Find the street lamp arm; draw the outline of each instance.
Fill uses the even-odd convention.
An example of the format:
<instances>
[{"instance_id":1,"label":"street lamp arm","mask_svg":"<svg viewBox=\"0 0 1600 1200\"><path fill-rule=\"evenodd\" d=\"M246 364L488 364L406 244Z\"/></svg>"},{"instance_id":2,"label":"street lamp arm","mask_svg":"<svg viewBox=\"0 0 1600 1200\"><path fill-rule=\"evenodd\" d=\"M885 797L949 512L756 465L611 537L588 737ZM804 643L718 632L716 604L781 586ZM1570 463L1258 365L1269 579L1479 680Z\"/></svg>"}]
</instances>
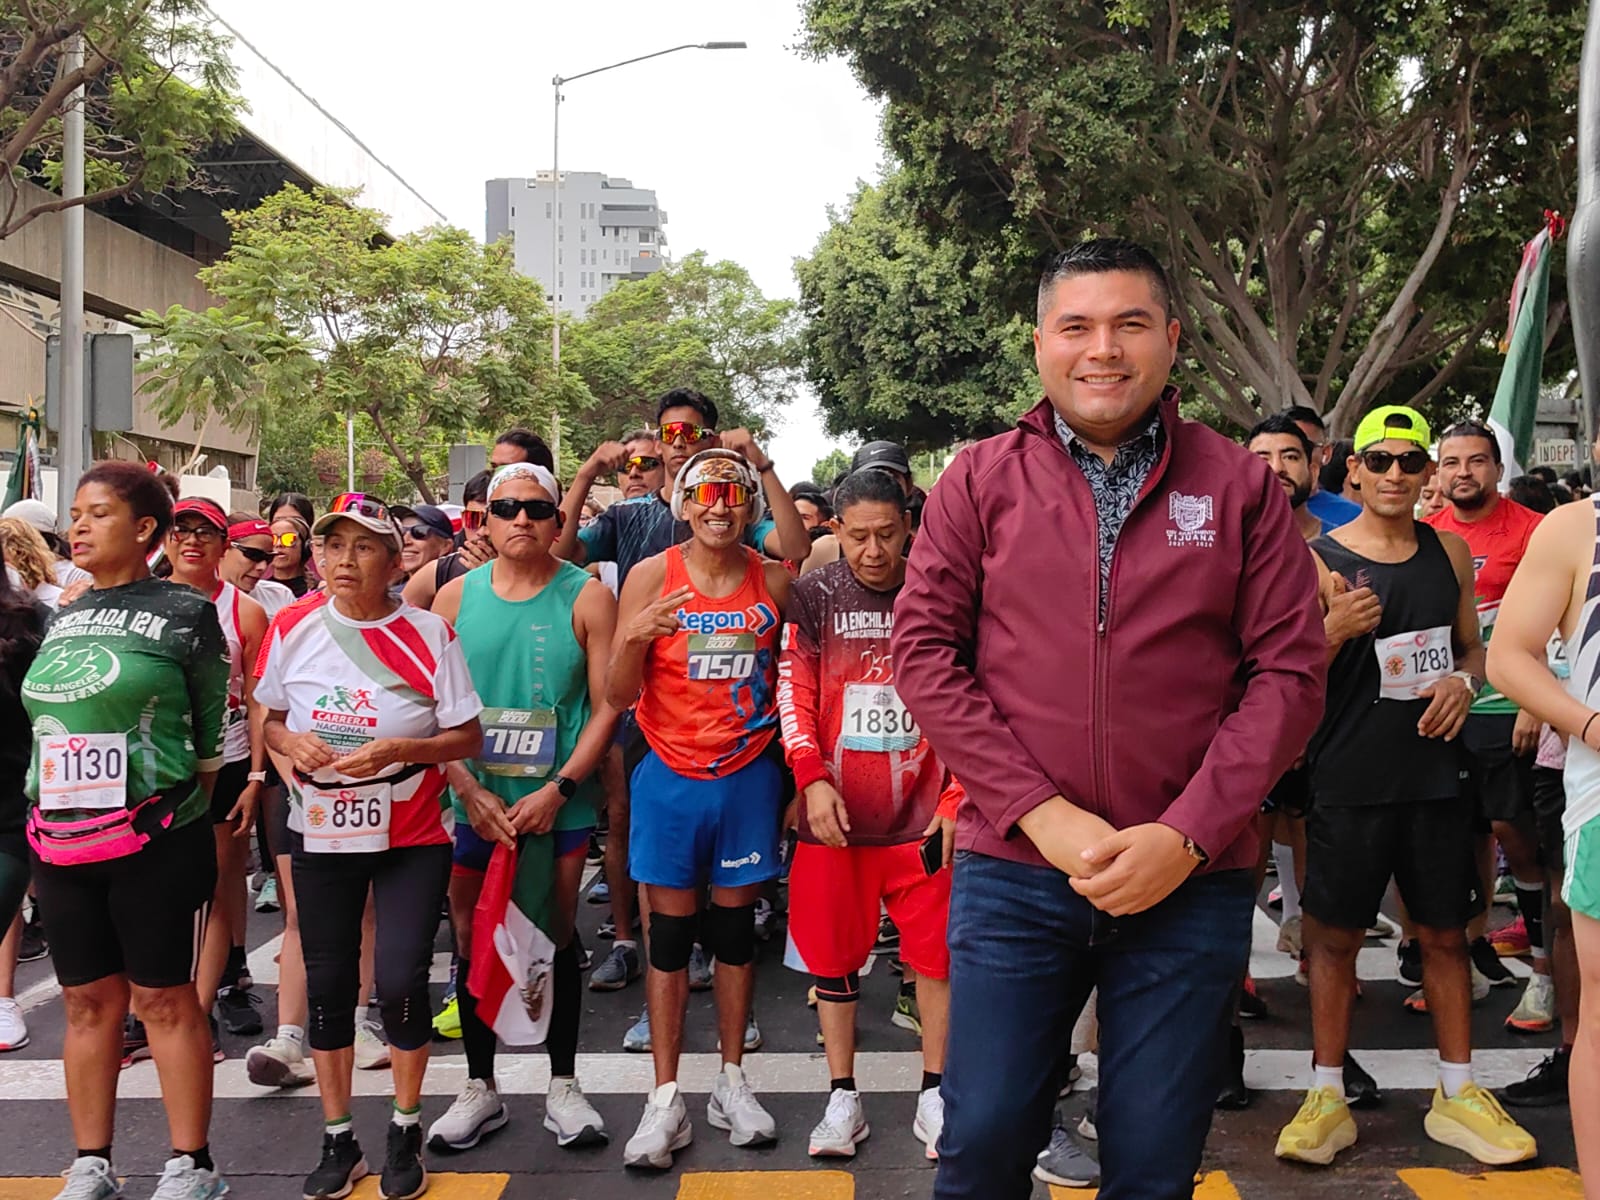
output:
<instances>
[{"instance_id":1,"label":"street lamp arm","mask_svg":"<svg viewBox=\"0 0 1600 1200\"><path fill-rule=\"evenodd\" d=\"M644 55L631 58L570 76L556 75L552 81L553 85L559 88L562 84L624 66L688 49L707 49L714 50L747 48L746 42L712 42L683 44Z\"/></svg>"}]
</instances>

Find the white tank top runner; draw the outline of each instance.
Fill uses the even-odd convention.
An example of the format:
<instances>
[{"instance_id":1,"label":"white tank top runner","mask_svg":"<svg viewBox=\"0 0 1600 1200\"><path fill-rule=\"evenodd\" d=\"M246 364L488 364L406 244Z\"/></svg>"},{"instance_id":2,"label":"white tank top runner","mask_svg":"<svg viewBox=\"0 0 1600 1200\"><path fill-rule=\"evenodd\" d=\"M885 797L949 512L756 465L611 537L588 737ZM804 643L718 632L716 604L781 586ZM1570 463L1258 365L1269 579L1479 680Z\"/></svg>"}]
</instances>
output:
<instances>
[{"instance_id":1,"label":"white tank top runner","mask_svg":"<svg viewBox=\"0 0 1600 1200\"><path fill-rule=\"evenodd\" d=\"M249 729L244 693L243 641L239 626L240 591L225 580L213 600L228 650L230 662L227 699L224 717L223 758L228 763L247 760L250 756Z\"/></svg>"},{"instance_id":2,"label":"white tank top runner","mask_svg":"<svg viewBox=\"0 0 1600 1200\"><path fill-rule=\"evenodd\" d=\"M1600 710L1600 495L1592 499L1596 518L1595 549L1584 601L1576 627L1567 643L1566 653L1571 673L1566 683L1569 693L1590 708ZM1564 831L1569 836L1600 815L1600 756L1576 737L1569 740L1564 778L1567 801L1564 817Z\"/></svg>"}]
</instances>

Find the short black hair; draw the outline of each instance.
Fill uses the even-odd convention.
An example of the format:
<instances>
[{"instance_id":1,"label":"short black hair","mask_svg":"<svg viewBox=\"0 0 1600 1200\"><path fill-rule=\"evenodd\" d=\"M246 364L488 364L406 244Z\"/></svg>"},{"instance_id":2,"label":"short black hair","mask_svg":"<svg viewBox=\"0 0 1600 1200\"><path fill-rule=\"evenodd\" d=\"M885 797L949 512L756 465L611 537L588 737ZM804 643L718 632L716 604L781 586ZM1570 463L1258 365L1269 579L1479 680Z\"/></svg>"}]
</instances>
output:
<instances>
[{"instance_id":1,"label":"short black hair","mask_svg":"<svg viewBox=\"0 0 1600 1200\"><path fill-rule=\"evenodd\" d=\"M1311 425L1326 434L1326 425L1322 416L1313 409L1304 405L1295 405L1284 409L1281 415L1293 422L1303 422Z\"/></svg>"},{"instance_id":2,"label":"short black hair","mask_svg":"<svg viewBox=\"0 0 1600 1200\"><path fill-rule=\"evenodd\" d=\"M1514 502L1541 514L1549 514L1557 505L1549 483L1540 476L1529 474L1513 478L1507 486L1508 497Z\"/></svg>"},{"instance_id":3,"label":"short black hair","mask_svg":"<svg viewBox=\"0 0 1600 1200\"><path fill-rule=\"evenodd\" d=\"M702 421L707 427L716 428L718 424L718 411L715 403L701 392L691 388L682 387L669 390L659 397L656 406L656 420L659 425L664 413L671 408L686 407L694 409L700 416Z\"/></svg>"},{"instance_id":4,"label":"short black hair","mask_svg":"<svg viewBox=\"0 0 1600 1200\"><path fill-rule=\"evenodd\" d=\"M159 542L171 525L173 501L170 491L160 478L143 464L117 460L107 460L95 464L81 476L76 486L80 489L89 484L97 484L108 488L129 506L136 520L148 517L156 520L155 539Z\"/></svg>"},{"instance_id":5,"label":"short black hair","mask_svg":"<svg viewBox=\"0 0 1600 1200\"><path fill-rule=\"evenodd\" d=\"M468 479L463 488L463 503L482 502L487 503L489 485L494 473L488 470L482 470Z\"/></svg>"},{"instance_id":6,"label":"short black hair","mask_svg":"<svg viewBox=\"0 0 1600 1200\"><path fill-rule=\"evenodd\" d=\"M508 444L515 446L523 452L526 461L541 466L554 473L555 469L554 457L549 447L542 437L525 428L517 427L500 434L495 441L495 445Z\"/></svg>"},{"instance_id":7,"label":"short black hair","mask_svg":"<svg viewBox=\"0 0 1600 1200\"><path fill-rule=\"evenodd\" d=\"M835 489L833 500L834 511L842 518L848 508L859 502L880 502L894 505L898 510L904 512L908 510L908 499L897 477L890 472L869 467L854 472L845 477Z\"/></svg>"},{"instance_id":8,"label":"short black hair","mask_svg":"<svg viewBox=\"0 0 1600 1200\"><path fill-rule=\"evenodd\" d=\"M1301 445L1308 462L1314 454L1315 445L1288 411L1270 415L1257 423L1247 434L1244 444L1248 447L1258 436L1265 435L1295 436Z\"/></svg>"},{"instance_id":9,"label":"short black hair","mask_svg":"<svg viewBox=\"0 0 1600 1200\"><path fill-rule=\"evenodd\" d=\"M1336 495L1342 493L1348 474L1348 459L1354 452L1354 439L1340 439L1333 442L1330 460L1319 470L1319 489Z\"/></svg>"},{"instance_id":10,"label":"short black hair","mask_svg":"<svg viewBox=\"0 0 1600 1200\"><path fill-rule=\"evenodd\" d=\"M1051 258L1041 274L1038 291L1037 318L1041 325L1058 281L1083 275L1125 271L1146 276L1167 317L1173 315L1170 283L1166 271L1150 251L1138 243L1122 238L1096 238L1079 242Z\"/></svg>"},{"instance_id":11,"label":"short black hair","mask_svg":"<svg viewBox=\"0 0 1600 1200\"><path fill-rule=\"evenodd\" d=\"M814 505L825 520L835 515L832 501L824 489L810 479L800 481L790 487L789 494L794 501L805 499Z\"/></svg>"},{"instance_id":12,"label":"short black hair","mask_svg":"<svg viewBox=\"0 0 1600 1200\"><path fill-rule=\"evenodd\" d=\"M291 491L280 493L270 501L263 511L263 516L270 520L272 515L280 508L287 507L294 509L309 526L315 522L315 511L313 503L306 494Z\"/></svg>"},{"instance_id":13,"label":"short black hair","mask_svg":"<svg viewBox=\"0 0 1600 1200\"><path fill-rule=\"evenodd\" d=\"M1560 479L1552 466L1536 466L1529 469L1527 474L1543 480L1547 485L1555 485Z\"/></svg>"},{"instance_id":14,"label":"short black hair","mask_svg":"<svg viewBox=\"0 0 1600 1200\"><path fill-rule=\"evenodd\" d=\"M1502 454L1499 441L1493 430L1483 423L1472 420L1464 420L1452 424L1439 436L1438 443L1441 450L1444 442L1453 438L1468 437L1486 439L1489 443L1494 464L1502 465Z\"/></svg>"}]
</instances>

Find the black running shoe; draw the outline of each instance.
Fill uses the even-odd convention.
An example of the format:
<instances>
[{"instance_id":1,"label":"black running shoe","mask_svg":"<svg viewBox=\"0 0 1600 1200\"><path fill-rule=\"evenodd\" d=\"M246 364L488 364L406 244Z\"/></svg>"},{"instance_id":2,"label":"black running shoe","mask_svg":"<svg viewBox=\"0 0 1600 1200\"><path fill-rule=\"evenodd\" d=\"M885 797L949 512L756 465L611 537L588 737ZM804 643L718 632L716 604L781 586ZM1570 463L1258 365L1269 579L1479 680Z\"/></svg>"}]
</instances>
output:
<instances>
[{"instance_id":1,"label":"black running shoe","mask_svg":"<svg viewBox=\"0 0 1600 1200\"><path fill-rule=\"evenodd\" d=\"M48 956L50 952L42 921L38 918L36 909L33 919L24 922L18 950L18 962L38 961Z\"/></svg>"},{"instance_id":2,"label":"black running shoe","mask_svg":"<svg viewBox=\"0 0 1600 1200\"><path fill-rule=\"evenodd\" d=\"M1524 1080L1509 1085L1498 1090L1498 1096L1505 1104L1518 1107L1550 1107L1568 1104L1568 1079L1571 1048L1561 1047L1554 1051L1537 1065Z\"/></svg>"},{"instance_id":3,"label":"black running shoe","mask_svg":"<svg viewBox=\"0 0 1600 1200\"><path fill-rule=\"evenodd\" d=\"M1414 940L1407 942L1402 942L1397 949L1397 979L1407 987L1418 988L1422 987L1422 960L1420 944Z\"/></svg>"},{"instance_id":4,"label":"black running shoe","mask_svg":"<svg viewBox=\"0 0 1600 1200\"><path fill-rule=\"evenodd\" d=\"M1360 1109L1377 1107L1383 1101L1382 1093L1372 1076L1357 1063L1351 1055L1346 1053L1343 1066L1343 1077L1346 1099L1350 1107Z\"/></svg>"},{"instance_id":5,"label":"black running shoe","mask_svg":"<svg viewBox=\"0 0 1600 1200\"><path fill-rule=\"evenodd\" d=\"M224 1027L230 1035L241 1036L257 1035L263 1032L263 1023L258 1009L261 1002L254 993L232 987L219 992L217 999L217 1009Z\"/></svg>"},{"instance_id":6,"label":"black running shoe","mask_svg":"<svg viewBox=\"0 0 1600 1200\"><path fill-rule=\"evenodd\" d=\"M1486 937L1479 937L1470 947L1471 960L1479 972L1487 978L1492 986L1514 986L1518 982L1517 978L1503 963L1500 957Z\"/></svg>"},{"instance_id":7,"label":"black running shoe","mask_svg":"<svg viewBox=\"0 0 1600 1200\"><path fill-rule=\"evenodd\" d=\"M386 1158L380 1181L379 1193L383 1200L413 1200L424 1192L427 1186L427 1174L421 1158L422 1144L422 1131L419 1124L401 1126L391 1122L388 1128Z\"/></svg>"},{"instance_id":8,"label":"black running shoe","mask_svg":"<svg viewBox=\"0 0 1600 1200\"><path fill-rule=\"evenodd\" d=\"M304 1186L304 1200L341 1200L353 1191L356 1183L367 1176L370 1171L359 1144L351 1132L332 1134L325 1132L321 1159L316 1169L307 1176Z\"/></svg>"},{"instance_id":9,"label":"black running shoe","mask_svg":"<svg viewBox=\"0 0 1600 1200\"><path fill-rule=\"evenodd\" d=\"M1229 1047L1220 1090L1214 1106L1218 1110L1240 1111L1249 1108L1253 1100L1253 1094L1245 1085L1243 1073L1245 1050L1242 1028L1234 1026L1229 1029Z\"/></svg>"}]
</instances>

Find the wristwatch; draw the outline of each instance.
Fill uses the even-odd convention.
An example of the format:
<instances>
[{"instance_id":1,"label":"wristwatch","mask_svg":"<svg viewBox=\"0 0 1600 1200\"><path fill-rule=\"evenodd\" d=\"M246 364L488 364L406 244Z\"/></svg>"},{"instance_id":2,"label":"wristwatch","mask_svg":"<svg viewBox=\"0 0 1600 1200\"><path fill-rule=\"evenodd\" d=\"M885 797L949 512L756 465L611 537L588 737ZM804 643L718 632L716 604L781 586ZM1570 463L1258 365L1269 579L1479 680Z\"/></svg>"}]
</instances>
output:
<instances>
[{"instance_id":1,"label":"wristwatch","mask_svg":"<svg viewBox=\"0 0 1600 1200\"><path fill-rule=\"evenodd\" d=\"M1200 864L1205 866L1209 861L1209 857L1204 850L1197 845L1192 838L1184 837L1184 850Z\"/></svg>"},{"instance_id":2,"label":"wristwatch","mask_svg":"<svg viewBox=\"0 0 1600 1200\"><path fill-rule=\"evenodd\" d=\"M551 782L557 786L558 791L564 800L570 800L575 794L578 787L578 782L562 775L558 774L551 778Z\"/></svg>"},{"instance_id":3,"label":"wristwatch","mask_svg":"<svg viewBox=\"0 0 1600 1200\"><path fill-rule=\"evenodd\" d=\"M1485 682L1464 669L1452 672L1451 677L1458 678L1464 682L1472 695L1476 697Z\"/></svg>"},{"instance_id":4,"label":"wristwatch","mask_svg":"<svg viewBox=\"0 0 1600 1200\"><path fill-rule=\"evenodd\" d=\"M247 782L266 783L268 776L267 771L252 771L247 774Z\"/></svg>"}]
</instances>

